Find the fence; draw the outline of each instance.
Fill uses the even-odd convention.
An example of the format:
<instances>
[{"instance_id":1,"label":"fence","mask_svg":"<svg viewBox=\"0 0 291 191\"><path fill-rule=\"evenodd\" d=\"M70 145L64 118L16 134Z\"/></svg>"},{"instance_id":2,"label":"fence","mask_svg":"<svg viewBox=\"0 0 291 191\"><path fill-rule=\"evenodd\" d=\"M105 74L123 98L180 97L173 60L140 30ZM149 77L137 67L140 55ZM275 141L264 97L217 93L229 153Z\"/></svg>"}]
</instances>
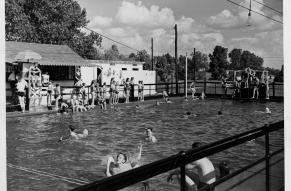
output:
<instances>
[{"instance_id":1,"label":"fence","mask_svg":"<svg viewBox=\"0 0 291 191\"><path fill-rule=\"evenodd\" d=\"M166 83L148 84L144 84L144 94L145 98L147 97L160 96L162 95L162 91L166 90L170 95L178 96L185 95L185 88L186 90L185 82L180 82L178 83ZM199 93L204 92L208 96L221 96L225 94L220 81L207 81L196 81L195 84L196 89L196 93L201 94ZM269 94L271 99L282 99L284 96L284 84L280 82L274 82L269 85ZM69 99L72 94L72 92L76 92L76 88L80 88L73 86L61 86L61 92L65 99ZM12 91L10 88L6 88L6 100L8 103L10 98L12 105L18 107L17 99L15 95L13 100L10 95ZM137 85L133 85L131 93L131 102L138 96L138 92ZM119 89L119 95L123 100L124 96L124 87L122 84ZM90 86L86 86L86 93L89 99L91 98ZM231 96L234 90L229 88L225 96ZM44 87L41 95L46 96L47 94L46 89ZM109 98L109 86L107 86L106 98ZM191 82L188 82L187 84L188 88ZM176 86L178 86L178 92L176 92ZM188 89L187 94L191 93L190 92L189 88ZM250 94L252 95L252 91ZM43 99L44 101L47 99Z\"/></svg>"},{"instance_id":2,"label":"fence","mask_svg":"<svg viewBox=\"0 0 291 191\"><path fill-rule=\"evenodd\" d=\"M111 191L120 189L150 178L177 168L180 168L181 174L180 191L186 191L185 174L185 165L189 163L210 155L212 155L241 144L259 137L264 136L265 138L265 156L249 165L234 172L220 179L215 182L200 189L200 190L205 190L210 187L214 187L219 184L237 175L238 174L247 170L261 162L265 161L265 170L266 172L265 177L266 181L265 190L269 191L270 185L270 158L275 155L283 151L284 149L279 149L270 154L269 136L270 132L277 131L284 128L284 121L279 121L281 122L274 123L270 125L266 125L260 128L255 129L229 137L224 139L201 147L197 149L193 149L186 151L182 151L177 154L161 160L148 164L126 172L121 173L111 177L105 178L101 180L73 189L72 191L98 191L111 190Z\"/></svg>"}]
</instances>

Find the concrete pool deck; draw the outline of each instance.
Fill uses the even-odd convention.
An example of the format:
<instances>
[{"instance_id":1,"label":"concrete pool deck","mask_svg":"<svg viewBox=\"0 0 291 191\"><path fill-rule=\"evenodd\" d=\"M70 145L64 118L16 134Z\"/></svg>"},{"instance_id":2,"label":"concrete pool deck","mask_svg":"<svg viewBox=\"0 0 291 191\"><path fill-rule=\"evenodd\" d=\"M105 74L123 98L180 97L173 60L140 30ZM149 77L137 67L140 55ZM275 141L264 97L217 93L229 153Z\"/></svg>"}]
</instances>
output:
<instances>
[{"instance_id":1,"label":"concrete pool deck","mask_svg":"<svg viewBox=\"0 0 291 191\"><path fill-rule=\"evenodd\" d=\"M262 162L248 170L224 182L217 186L216 185L215 191L266 191L266 188L265 183L266 179L265 162ZM284 155L280 153L280 154L273 156L270 160L270 186L269 190L272 191L283 191L284 189Z\"/></svg>"},{"instance_id":2,"label":"concrete pool deck","mask_svg":"<svg viewBox=\"0 0 291 191\"><path fill-rule=\"evenodd\" d=\"M6 118L21 117L37 115L50 114L58 113L58 111L53 109L54 110L48 110L46 106L37 106L35 107L31 107L30 110L23 113L18 111L14 112L6 112ZM283 102L283 99L276 99L262 100L244 99L236 100L238 99L233 99L230 97L221 97L213 96L209 95L211 96L207 96L206 100L209 99L221 99L238 101L243 102L249 101L250 102ZM159 101L157 100L162 101L163 99L161 95L159 95L155 96L145 97L145 101L143 102L137 102L137 100L127 103L122 102L117 105L119 106L123 105L138 104L136 103L141 104L145 103ZM185 97L181 96L174 96L170 98L173 99L182 99ZM192 99L191 98L190 94L189 96L188 94L188 100ZM107 104L107 109L109 109L108 107L111 105Z\"/></svg>"}]
</instances>

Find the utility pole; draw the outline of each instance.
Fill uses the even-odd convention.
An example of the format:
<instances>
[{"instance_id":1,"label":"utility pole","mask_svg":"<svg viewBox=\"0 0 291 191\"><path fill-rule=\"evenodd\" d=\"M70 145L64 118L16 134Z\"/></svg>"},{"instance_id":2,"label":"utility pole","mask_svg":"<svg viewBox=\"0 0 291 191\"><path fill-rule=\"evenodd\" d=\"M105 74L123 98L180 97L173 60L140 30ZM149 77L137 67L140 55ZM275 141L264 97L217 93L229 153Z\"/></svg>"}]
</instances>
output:
<instances>
[{"instance_id":1,"label":"utility pole","mask_svg":"<svg viewBox=\"0 0 291 191\"><path fill-rule=\"evenodd\" d=\"M193 71L194 75L194 81L195 83L196 75L195 77L196 69L196 49L194 48L193 58L194 66L194 73Z\"/></svg>"},{"instance_id":2,"label":"utility pole","mask_svg":"<svg viewBox=\"0 0 291 191\"><path fill-rule=\"evenodd\" d=\"M153 50L153 38L151 38L151 55L152 61L151 59L152 63L152 70L154 70L154 63Z\"/></svg>"},{"instance_id":3,"label":"utility pole","mask_svg":"<svg viewBox=\"0 0 291 191\"><path fill-rule=\"evenodd\" d=\"M176 81L176 95L178 95L178 70L177 66L178 68L177 59L177 37L178 39L177 34L178 36L177 31L177 25L176 23L174 28L175 30L175 67Z\"/></svg>"},{"instance_id":4,"label":"utility pole","mask_svg":"<svg viewBox=\"0 0 291 191\"><path fill-rule=\"evenodd\" d=\"M185 98L187 98L187 59L188 61L187 56L187 51L186 54L186 58L185 71Z\"/></svg>"}]
</instances>

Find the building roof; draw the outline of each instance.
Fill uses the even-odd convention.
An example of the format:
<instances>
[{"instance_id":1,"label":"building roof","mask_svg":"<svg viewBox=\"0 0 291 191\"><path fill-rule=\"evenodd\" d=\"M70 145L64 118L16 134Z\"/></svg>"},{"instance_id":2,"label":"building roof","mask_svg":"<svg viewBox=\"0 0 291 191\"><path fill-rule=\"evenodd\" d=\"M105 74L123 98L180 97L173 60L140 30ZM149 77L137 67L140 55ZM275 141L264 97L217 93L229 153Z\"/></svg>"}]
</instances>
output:
<instances>
[{"instance_id":1,"label":"building roof","mask_svg":"<svg viewBox=\"0 0 291 191\"><path fill-rule=\"evenodd\" d=\"M108 60L87 60L87 62L95 64L113 64L111 63L116 64L144 64L145 62L129 61L124 61Z\"/></svg>"},{"instance_id":2,"label":"building roof","mask_svg":"<svg viewBox=\"0 0 291 191\"><path fill-rule=\"evenodd\" d=\"M5 58L6 62L7 62L11 63L16 61L15 58L18 53L26 50L30 50L37 53L43 58L37 61L41 65L63 66L97 66L97 64L88 62L76 53L70 48L66 45L41 44L37 43L18 42L14 41L6 41L6 48L5 52L6 52Z\"/></svg>"}]
</instances>

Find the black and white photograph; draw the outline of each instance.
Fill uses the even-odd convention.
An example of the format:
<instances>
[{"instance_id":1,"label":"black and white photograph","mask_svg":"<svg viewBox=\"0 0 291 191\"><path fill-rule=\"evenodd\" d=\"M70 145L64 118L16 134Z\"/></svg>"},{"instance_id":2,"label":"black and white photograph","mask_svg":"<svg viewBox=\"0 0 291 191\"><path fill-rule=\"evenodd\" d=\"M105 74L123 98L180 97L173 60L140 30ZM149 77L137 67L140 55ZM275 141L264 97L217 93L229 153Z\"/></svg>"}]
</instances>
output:
<instances>
[{"instance_id":1,"label":"black and white photograph","mask_svg":"<svg viewBox=\"0 0 291 191\"><path fill-rule=\"evenodd\" d=\"M280 0L4 0L3 5L3 33L1 47L2 70L3 122L1 136L3 148L2 190L14 191L169 191L288 191L287 170L288 165L286 145L288 127L283 119L288 120L288 108L285 103L288 99L287 76L288 61L291 40L286 41L286 1Z\"/></svg>"}]
</instances>

